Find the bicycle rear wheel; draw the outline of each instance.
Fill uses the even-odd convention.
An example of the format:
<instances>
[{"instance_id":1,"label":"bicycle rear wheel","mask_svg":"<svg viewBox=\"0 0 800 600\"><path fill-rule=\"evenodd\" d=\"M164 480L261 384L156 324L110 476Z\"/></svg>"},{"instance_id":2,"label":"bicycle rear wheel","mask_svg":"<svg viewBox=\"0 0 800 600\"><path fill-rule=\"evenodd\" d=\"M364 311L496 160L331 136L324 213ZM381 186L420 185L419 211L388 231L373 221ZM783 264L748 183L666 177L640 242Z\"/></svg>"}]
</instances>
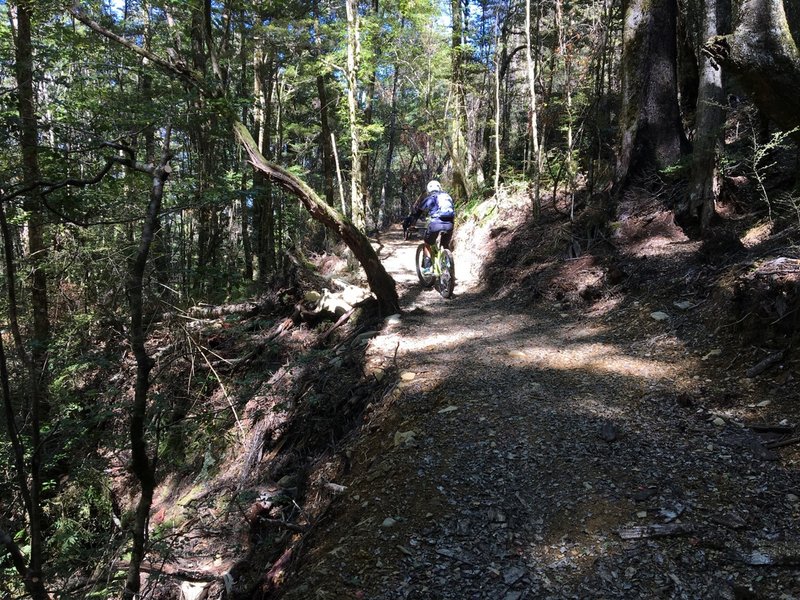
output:
<instances>
[{"instance_id":1,"label":"bicycle rear wheel","mask_svg":"<svg viewBox=\"0 0 800 600\"><path fill-rule=\"evenodd\" d=\"M437 284L437 288L442 297L446 299L451 297L455 283L455 273L453 256L450 250L445 249L440 252L440 273Z\"/></svg>"},{"instance_id":2,"label":"bicycle rear wheel","mask_svg":"<svg viewBox=\"0 0 800 600\"><path fill-rule=\"evenodd\" d=\"M416 266L416 270L419 280L423 287L431 287L434 283L436 278L432 271L430 274L423 274L422 269L422 264L424 257L424 244L420 244L417 248L415 262Z\"/></svg>"}]
</instances>

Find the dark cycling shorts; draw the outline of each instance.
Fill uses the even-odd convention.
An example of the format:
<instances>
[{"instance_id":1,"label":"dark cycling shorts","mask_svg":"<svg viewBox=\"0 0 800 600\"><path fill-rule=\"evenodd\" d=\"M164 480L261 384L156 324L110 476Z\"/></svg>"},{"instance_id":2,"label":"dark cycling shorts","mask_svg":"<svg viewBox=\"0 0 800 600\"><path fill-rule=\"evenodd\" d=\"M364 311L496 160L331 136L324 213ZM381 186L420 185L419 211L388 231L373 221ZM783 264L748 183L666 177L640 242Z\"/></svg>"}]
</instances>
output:
<instances>
[{"instance_id":1,"label":"dark cycling shorts","mask_svg":"<svg viewBox=\"0 0 800 600\"><path fill-rule=\"evenodd\" d=\"M436 242L437 236L441 233L440 245L443 248L449 249L453 234L453 222L434 220L429 223L426 231L424 240L426 244L432 245Z\"/></svg>"}]
</instances>

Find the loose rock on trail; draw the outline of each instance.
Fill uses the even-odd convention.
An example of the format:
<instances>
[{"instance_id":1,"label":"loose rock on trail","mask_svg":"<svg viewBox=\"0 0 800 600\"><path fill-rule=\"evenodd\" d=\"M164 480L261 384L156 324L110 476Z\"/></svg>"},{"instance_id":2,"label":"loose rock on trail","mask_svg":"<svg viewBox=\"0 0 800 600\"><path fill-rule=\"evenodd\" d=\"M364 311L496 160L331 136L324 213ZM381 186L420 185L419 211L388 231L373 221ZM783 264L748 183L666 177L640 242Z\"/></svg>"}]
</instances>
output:
<instances>
[{"instance_id":1,"label":"loose rock on trail","mask_svg":"<svg viewBox=\"0 0 800 600\"><path fill-rule=\"evenodd\" d=\"M380 255L397 282L405 311L400 320L369 341L368 357L397 367L398 385L382 404L370 408L360 435L341 449L352 467L339 485L345 488L307 538L280 597L293 600L320 598L396 599L649 598L800 598L800 490L796 446L767 448L775 432L752 425L781 420L781 398L760 396L763 390L743 374L727 372L719 355L675 334L668 323L649 316L657 309L632 298L611 315L544 301L523 309L478 290L455 254L457 282L453 300L417 285L413 255L418 241L403 241L399 228L381 237ZM736 398L725 406L718 398Z\"/></svg>"}]
</instances>

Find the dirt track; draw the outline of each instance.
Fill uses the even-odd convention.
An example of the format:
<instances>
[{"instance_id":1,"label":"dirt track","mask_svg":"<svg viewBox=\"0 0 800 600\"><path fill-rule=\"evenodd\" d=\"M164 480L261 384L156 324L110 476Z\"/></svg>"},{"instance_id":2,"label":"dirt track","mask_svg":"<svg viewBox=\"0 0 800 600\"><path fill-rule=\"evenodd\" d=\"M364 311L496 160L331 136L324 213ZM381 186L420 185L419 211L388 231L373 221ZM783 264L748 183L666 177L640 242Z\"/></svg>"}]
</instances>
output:
<instances>
[{"instance_id":1,"label":"dirt track","mask_svg":"<svg viewBox=\"0 0 800 600\"><path fill-rule=\"evenodd\" d=\"M450 302L417 285L413 267L414 242L403 242L398 228L382 238L381 255L398 284L405 312L399 325L389 326L369 344L370 365L397 368L398 387L366 415L361 436L343 449L353 466L345 480L335 482L348 487L305 543L305 554L282 597L294 599L329 598L389 599L654 598L800 598L799 483L796 451L765 451L762 437L746 425L768 419L781 399L759 396L752 381L720 371L709 379L708 348L696 347L650 315L652 308L636 300L619 307L612 317L543 302L527 311L482 295L460 278ZM725 409L713 401L725 388L738 396L735 405Z\"/></svg>"}]
</instances>

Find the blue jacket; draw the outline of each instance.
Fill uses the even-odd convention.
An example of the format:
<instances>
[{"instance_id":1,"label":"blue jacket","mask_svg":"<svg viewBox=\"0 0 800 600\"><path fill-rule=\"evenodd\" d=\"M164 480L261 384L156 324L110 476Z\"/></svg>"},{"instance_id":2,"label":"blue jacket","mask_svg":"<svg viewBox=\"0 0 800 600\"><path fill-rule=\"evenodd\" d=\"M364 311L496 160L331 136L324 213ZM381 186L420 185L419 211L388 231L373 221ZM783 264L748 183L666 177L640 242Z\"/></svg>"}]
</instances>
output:
<instances>
[{"instance_id":1,"label":"blue jacket","mask_svg":"<svg viewBox=\"0 0 800 600\"><path fill-rule=\"evenodd\" d=\"M432 222L436 221L450 223L454 221L455 215L453 201L448 193L441 191L433 192L424 198L413 214L415 222L424 213L428 214Z\"/></svg>"}]
</instances>

